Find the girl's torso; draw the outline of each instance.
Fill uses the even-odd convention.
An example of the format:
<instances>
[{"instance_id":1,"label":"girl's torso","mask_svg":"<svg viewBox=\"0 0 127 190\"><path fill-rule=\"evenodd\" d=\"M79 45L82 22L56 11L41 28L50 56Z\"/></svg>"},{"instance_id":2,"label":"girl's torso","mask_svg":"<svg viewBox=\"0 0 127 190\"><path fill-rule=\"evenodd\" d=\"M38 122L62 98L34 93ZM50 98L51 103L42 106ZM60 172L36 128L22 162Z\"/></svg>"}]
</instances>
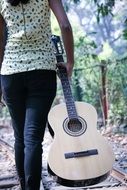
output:
<instances>
[{"instance_id":1,"label":"girl's torso","mask_svg":"<svg viewBox=\"0 0 127 190\"><path fill-rule=\"evenodd\" d=\"M1 0L0 5L0 12L4 19L7 25L8 33L8 37L6 46L5 53L2 65L1 74L10 74L27 71L37 69L46 69L55 70L56 66L56 61L54 53L54 49L51 40L51 33L50 14L50 10L48 0L31 0L26 4L21 3L17 6L12 6L5 0Z\"/></svg>"}]
</instances>

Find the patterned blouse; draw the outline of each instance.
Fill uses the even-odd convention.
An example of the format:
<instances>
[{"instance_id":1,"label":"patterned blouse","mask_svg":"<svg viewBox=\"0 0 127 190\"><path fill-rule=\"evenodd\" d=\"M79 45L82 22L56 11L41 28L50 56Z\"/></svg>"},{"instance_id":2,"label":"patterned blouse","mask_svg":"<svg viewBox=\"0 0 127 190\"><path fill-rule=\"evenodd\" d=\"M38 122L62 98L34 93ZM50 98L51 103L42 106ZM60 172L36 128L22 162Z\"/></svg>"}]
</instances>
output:
<instances>
[{"instance_id":1,"label":"patterned blouse","mask_svg":"<svg viewBox=\"0 0 127 190\"><path fill-rule=\"evenodd\" d=\"M48 0L31 0L26 4L21 3L17 6L12 6L5 0L0 0L0 14L2 15L6 22L8 30L8 38L7 43L5 49L4 57L1 70L1 75L7 75L26 71L42 69L55 70L56 68L56 59L54 53L54 49L53 45L51 41L51 35L50 10Z\"/></svg>"}]
</instances>

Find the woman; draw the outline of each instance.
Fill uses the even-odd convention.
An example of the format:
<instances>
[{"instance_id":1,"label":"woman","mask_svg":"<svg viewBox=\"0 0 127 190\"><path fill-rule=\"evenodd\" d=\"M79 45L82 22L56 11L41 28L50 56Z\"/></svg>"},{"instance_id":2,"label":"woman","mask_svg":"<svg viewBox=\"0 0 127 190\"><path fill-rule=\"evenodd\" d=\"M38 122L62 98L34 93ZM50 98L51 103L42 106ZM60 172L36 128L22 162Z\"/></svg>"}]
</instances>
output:
<instances>
[{"instance_id":1,"label":"woman","mask_svg":"<svg viewBox=\"0 0 127 190\"><path fill-rule=\"evenodd\" d=\"M71 76L74 64L73 39L72 29L62 4L61 0L0 0L0 62L2 66L1 69L1 83L3 95L11 116L15 139L15 157L16 167L22 190L39 190L40 186L42 163L42 145L47 117L49 111L56 94L56 61L51 40L50 10L52 10L58 21L61 31L67 59L66 66L69 78ZM8 39L4 50L4 27L6 23L8 34Z\"/></svg>"}]
</instances>

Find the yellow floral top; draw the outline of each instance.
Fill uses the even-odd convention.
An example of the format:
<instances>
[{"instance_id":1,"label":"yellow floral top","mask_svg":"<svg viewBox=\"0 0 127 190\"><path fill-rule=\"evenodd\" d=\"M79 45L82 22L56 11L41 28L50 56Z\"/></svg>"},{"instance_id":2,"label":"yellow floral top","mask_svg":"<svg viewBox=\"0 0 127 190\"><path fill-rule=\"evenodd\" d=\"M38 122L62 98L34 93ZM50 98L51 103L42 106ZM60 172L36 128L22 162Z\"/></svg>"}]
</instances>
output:
<instances>
[{"instance_id":1,"label":"yellow floral top","mask_svg":"<svg viewBox=\"0 0 127 190\"><path fill-rule=\"evenodd\" d=\"M26 4L21 3L17 6L12 6L5 0L0 0L0 14L2 15L6 22L8 30L8 38L7 43L5 49L4 57L1 70L1 75L7 75L22 72L33 70L43 69L54 70L56 69L56 59L54 53L54 49L53 45L51 41L50 10L48 0L31 0Z\"/></svg>"}]
</instances>

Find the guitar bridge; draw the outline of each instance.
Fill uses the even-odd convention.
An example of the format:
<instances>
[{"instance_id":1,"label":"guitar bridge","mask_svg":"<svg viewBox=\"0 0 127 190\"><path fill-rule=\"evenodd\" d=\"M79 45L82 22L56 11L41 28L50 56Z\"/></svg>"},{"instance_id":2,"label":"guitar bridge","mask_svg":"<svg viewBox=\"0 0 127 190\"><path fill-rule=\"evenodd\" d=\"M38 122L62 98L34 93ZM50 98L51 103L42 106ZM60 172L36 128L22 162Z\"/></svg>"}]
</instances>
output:
<instances>
[{"instance_id":1,"label":"guitar bridge","mask_svg":"<svg viewBox=\"0 0 127 190\"><path fill-rule=\"evenodd\" d=\"M66 159L75 158L80 157L84 157L88 156L97 155L98 154L98 150L96 149L92 149L90 150L82 151L78 152L74 152L66 153L64 154Z\"/></svg>"}]
</instances>

